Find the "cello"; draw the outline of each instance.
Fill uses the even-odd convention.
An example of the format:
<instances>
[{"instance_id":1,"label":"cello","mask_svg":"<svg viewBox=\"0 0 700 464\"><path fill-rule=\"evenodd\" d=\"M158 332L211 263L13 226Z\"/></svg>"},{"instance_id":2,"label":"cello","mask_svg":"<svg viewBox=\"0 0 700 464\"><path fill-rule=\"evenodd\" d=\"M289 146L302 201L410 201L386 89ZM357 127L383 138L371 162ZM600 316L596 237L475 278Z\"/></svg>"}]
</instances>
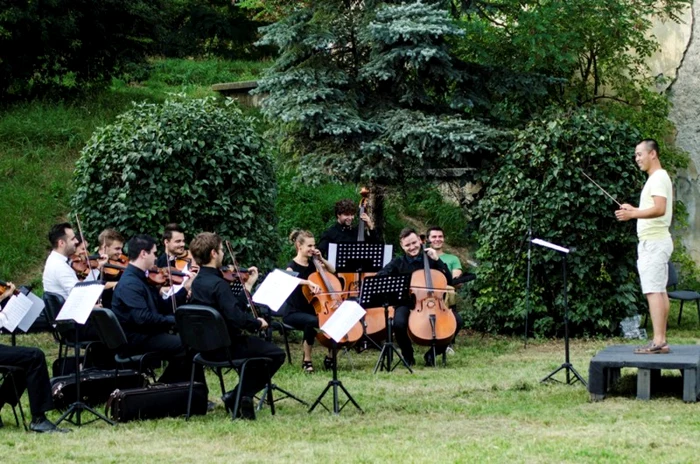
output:
<instances>
[{"instance_id":1,"label":"cello","mask_svg":"<svg viewBox=\"0 0 700 464\"><path fill-rule=\"evenodd\" d=\"M344 294L340 282L336 276L325 270L323 265L319 260L317 256L313 256L313 262L317 271L309 276L308 280L320 287L322 291L315 294L306 286L302 287L302 291L305 297L314 308L319 320L319 327L323 326L326 322L344 301ZM357 342L363 335L363 328L359 320L346 335L336 346L351 346ZM319 331L316 336L319 342L325 347L330 349L334 349L333 340L321 331Z\"/></svg>"},{"instance_id":2,"label":"cello","mask_svg":"<svg viewBox=\"0 0 700 464\"><path fill-rule=\"evenodd\" d=\"M442 272L430 268L428 256L425 249L421 248L423 255L423 269L414 271L411 278L411 292L415 298L415 304L408 321L408 334L411 340L418 345L435 347L448 345L454 337L457 326L455 316L447 306L442 296L447 290L447 279Z\"/></svg>"}]
</instances>

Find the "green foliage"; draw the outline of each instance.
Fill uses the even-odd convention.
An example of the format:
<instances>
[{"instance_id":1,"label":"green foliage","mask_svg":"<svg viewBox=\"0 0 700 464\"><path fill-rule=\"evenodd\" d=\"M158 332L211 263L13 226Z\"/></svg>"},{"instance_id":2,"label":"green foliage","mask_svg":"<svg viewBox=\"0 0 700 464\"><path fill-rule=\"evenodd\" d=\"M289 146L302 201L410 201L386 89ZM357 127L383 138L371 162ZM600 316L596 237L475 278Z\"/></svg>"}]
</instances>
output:
<instances>
[{"instance_id":1,"label":"green foliage","mask_svg":"<svg viewBox=\"0 0 700 464\"><path fill-rule=\"evenodd\" d=\"M248 59L268 55L270 50L252 46L258 36L257 29L264 24L250 17L235 1L227 0L172 0L164 3L164 31L159 40L159 53L169 57L207 57L216 56L229 59Z\"/></svg>"},{"instance_id":2,"label":"green foliage","mask_svg":"<svg viewBox=\"0 0 700 464\"><path fill-rule=\"evenodd\" d=\"M623 92L640 94L649 83L647 59L658 47L656 39L651 33L652 18L678 21L678 15L691 4L691 0L581 0L571 1L549 0L503 0L496 2L484 0L461 1L459 12L465 36L459 43L460 54L466 59L487 65L506 66L517 72L534 72L565 79L561 89L561 96L580 104Z\"/></svg>"},{"instance_id":3,"label":"green foliage","mask_svg":"<svg viewBox=\"0 0 700 464\"><path fill-rule=\"evenodd\" d=\"M470 317L472 326L482 330L513 332L522 330L526 305L527 244L522 244L528 230L529 214L531 208L533 236L576 249L567 259L568 289L571 329L574 333L616 333L620 319L644 309L636 271L636 243L635 221L619 224L614 217L616 206L582 175L584 171L621 202L636 203L645 178L633 163L633 151L640 137L640 133L627 123L620 123L594 110L579 109L574 111L553 113L533 122L517 134L514 143L499 161L495 171L483 179L487 189L477 208L477 215L480 220L478 258L482 264L474 288L476 292L475 311ZM562 255L533 245L531 283L531 328L536 335L553 335L562 328L563 288L561 269Z\"/></svg>"},{"instance_id":4,"label":"green foliage","mask_svg":"<svg viewBox=\"0 0 700 464\"><path fill-rule=\"evenodd\" d=\"M146 103L136 104L133 109L119 116L114 124L98 129L84 148L75 169L75 190L71 203L74 211L80 215L87 236L96 236L104 227L113 227L128 236L139 233L161 231L165 223L178 222L185 228L188 236L203 231L212 231L231 241L243 261L256 263L265 269L272 265L279 245L275 232L276 220L274 208L276 191L272 160L261 137L253 130L253 122L232 105L217 105L213 98L181 101L166 101L163 105Z\"/></svg>"},{"instance_id":5,"label":"green foliage","mask_svg":"<svg viewBox=\"0 0 700 464\"><path fill-rule=\"evenodd\" d=\"M147 80L151 82L157 82L173 86L181 86L192 85L209 86L216 83L255 80L269 67L270 62L261 61L228 60L215 58L203 60L169 58L165 59L155 60L151 63Z\"/></svg>"},{"instance_id":6,"label":"green foliage","mask_svg":"<svg viewBox=\"0 0 700 464\"><path fill-rule=\"evenodd\" d=\"M40 2L0 0L0 48L2 55L0 61L0 95L12 97L49 93L63 95L92 83L103 83L133 63L142 63L152 50L160 29L161 1L137 0L49 0Z\"/></svg>"},{"instance_id":7,"label":"green foliage","mask_svg":"<svg viewBox=\"0 0 700 464\"><path fill-rule=\"evenodd\" d=\"M281 55L260 82L258 92L269 92L263 107L265 115L279 125L284 140L283 151L299 160L303 172L338 178L352 182L368 182L383 185L399 184L409 177L424 177L430 168L476 165L496 152L503 133L467 115L466 111L479 105L484 96L475 91L476 74L471 73L450 54L448 40L461 32L451 21L448 13L433 2L415 2L396 4L366 1L361 9L352 3L330 0L299 8L280 21L263 29L265 34L260 43L278 47Z\"/></svg>"}]
</instances>

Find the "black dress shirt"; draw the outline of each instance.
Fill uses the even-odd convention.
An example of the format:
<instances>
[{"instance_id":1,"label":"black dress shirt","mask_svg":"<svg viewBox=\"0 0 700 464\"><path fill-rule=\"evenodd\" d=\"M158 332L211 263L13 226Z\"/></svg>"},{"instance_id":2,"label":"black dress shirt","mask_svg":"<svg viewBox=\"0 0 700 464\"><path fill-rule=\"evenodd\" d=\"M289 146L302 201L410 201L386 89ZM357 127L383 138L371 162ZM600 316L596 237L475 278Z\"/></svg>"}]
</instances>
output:
<instances>
[{"instance_id":1,"label":"black dress shirt","mask_svg":"<svg viewBox=\"0 0 700 464\"><path fill-rule=\"evenodd\" d=\"M320 250L324 257L328 257L328 245L331 243L352 243L357 242L358 230L358 226L346 227L337 222L333 226L323 232L319 240L317 247ZM365 241L369 243L374 243L376 240L371 230L365 226Z\"/></svg>"},{"instance_id":2,"label":"black dress shirt","mask_svg":"<svg viewBox=\"0 0 700 464\"><path fill-rule=\"evenodd\" d=\"M157 288L148 284L145 272L130 263L125 271L114 291L112 302L112 309L131 343L138 343L146 339L150 335L167 332L175 326L175 319L171 299L162 299ZM176 305L184 304L188 292L183 288L176 295Z\"/></svg>"},{"instance_id":3,"label":"black dress shirt","mask_svg":"<svg viewBox=\"0 0 700 464\"><path fill-rule=\"evenodd\" d=\"M254 332L260 329L262 324L250 313L245 310L247 302L244 294L234 295L228 282L224 280L220 271L215 268L202 266L196 278L192 283L190 303L209 306L220 312L226 322L230 336L240 335L242 330Z\"/></svg>"}]
</instances>

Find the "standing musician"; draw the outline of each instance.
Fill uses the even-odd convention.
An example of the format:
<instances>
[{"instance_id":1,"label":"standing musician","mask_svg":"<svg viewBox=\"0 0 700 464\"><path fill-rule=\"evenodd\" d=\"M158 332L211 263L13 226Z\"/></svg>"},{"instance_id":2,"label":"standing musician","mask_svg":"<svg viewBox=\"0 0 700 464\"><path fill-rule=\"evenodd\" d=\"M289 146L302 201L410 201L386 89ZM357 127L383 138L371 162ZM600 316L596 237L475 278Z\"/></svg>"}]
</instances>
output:
<instances>
[{"instance_id":1,"label":"standing musician","mask_svg":"<svg viewBox=\"0 0 700 464\"><path fill-rule=\"evenodd\" d=\"M328 272L334 273L335 269L321 254L320 250L315 248L315 239L310 232L303 230L294 230L290 235L290 240L295 246L297 254L287 266L287 270L299 273L297 277L301 280L298 287L294 290L287 300L287 313L283 319L284 323L304 332L302 369L307 373L312 373L314 370L312 362L312 349L319 326L318 318L313 307L307 300L302 291L302 286L307 285L313 293L320 293L322 288L308 280L309 276L317 270L311 260L314 256L318 257ZM332 367L333 359L328 354L324 360L324 365L328 368Z\"/></svg>"},{"instance_id":2,"label":"standing musician","mask_svg":"<svg viewBox=\"0 0 700 464\"><path fill-rule=\"evenodd\" d=\"M443 229L437 226L433 226L427 230L427 241L430 247L435 250L440 260L446 264L450 272L453 279L459 278L463 273L462 265L458 257L455 255L444 252L443 249L445 238ZM454 313L457 325L457 329L455 333L455 337L463 327L463 319L457 310L456 312L456 305L453 299L451 300L446 299L450 308ZM448 346L448 350L453 349Z\"/></svg>"},{"instance_id":3,"label":"standing musician","mask_svg":"<svg viewBox=\"0 0 700 464\"><path fill-rule=\"evenodd\" d=\"M337 220L335 224L321 234L318 247L323 256L328 256L328 245L331 243L352 243L357 242L358 232L358 225L352 226L357 210L357 205L351 199L343 199L335 203L335 212ZM360 220L364 221L366 225L365 230L365 241L370 242L376 241L374 230L374 223L366 212L361 215Z\"/></svg>"},{"instance_id":4,"label":"standing musician","mask_svg":"<svg viewBox=\"0 0 700 464\"><path fill-rule=\"evenodd\" d=\"M189 261L189 269L194 273L198 272L198 267L185 247L186 244L184 230L177 223L172 223L165 226L162 238L165 250L162 255L158 257L157 263L157 267L162 268L167 267L169 261L171 267L175 267L177 259L181 259Z\"/></svg>"},{"instance_id":5,"label":"standing musician","mask_svg":"<svg viewBox=\"0 0 700 464\"><path fill-rule=\"evenodd\" d=\"M405 254L394 259L378 272L378 276L408 274L423 269L423 258L421 252L421 239L414 229L404 227L399 236L400 244ZM394 323L393 327L397 342L404 358L409 365L415 365L412 343L408 335L408 321L411 308L405 306L395 307ZM424 250L428 256L430 268L442 272L446 277L448 285L452 283L452 276L446 264L440 260L436 251L430 247ZM434 366L435 361L431 349L423 356L427 366ZM436 348L436 354L440 355L445 351L446 346Z\"/></svg>"},{"instance_id":6,"label":"standing musician","mask_svg":"<svg viewBox=\"0 0 700 464\"><path fill-rule=\"evenodd\" d=\"M26 386L28 394L32 419L29 427L32 431L40 433L49 432L67 432L68 430L59 428L52 422L47 419L45 413L54 408L51 392L51 387L45 355L40 349L33 347L8 346L0 343L0 365L4 365L21 368L23 372L13 372L18 392L21 392ZM14 399L15 392L10 381L6 380L0 387L0 410L6 401ZM10 297L15 292L15 286L9 282L7 290L0 295L0 303ZM3 425L0 417L0 429Z\"/></svg>"},{"instance_id":7,"label":"standing musician","mask_svg":"<svg viewBox=\"0 0 700 464\"><path fill-rule=\"evenodd\" d=\"M112 302L112 309L121 324L131 348L136 352L157 352L170 359L166 368L159 380L164 383L169 383L189 381L191 356L186 356L186 350L179 336L174 334L175 324L175 317L170 299L163 299L158 289L148 283L147 272L155 267L157 250L156 239L147 235L136 235L130 239L127 246L129 263L120 280L119 284L115 289ZM178 306L185 302L192 281L190 278L174 296ZM205 383L202 365L196 364L196 380Z\"/></svg>"},{"instance_id":8,"label":"standing musician","mask_svg":"<svg viewBox=\"0 0 700 464\"><path fill-rule=\"evenodd\" d=\"M197 235L190 244L190 250L200 269L197 277L192 284L192 295L190 303L209 306L220 312L225 320L232 343L229 353L216 353L208 354L207 358L236 359L258 357L267 357L272 359L272 364L268 366L260 364L252 365L246 371L244 383L236 387L241 389L241 418L255 420L255 415L253 399L256 393L263 389L267 381L267 368L272 377L285 361L285 352L273 344L254 336L243 335L242 330L254 333L269 326L262 317L255 318L251 313L246 312L247 301L243 292L237 296L233 295L229 283L224 279L220 270L223 264L224 253L222 240L217 234L205 232ZM248 291L252 289L259 275L256 267L248 267L249 277L245 284ZM227 408L232 410L236 393L235 389L224 395L223 400Z\"/></svg>"}]
</instances>

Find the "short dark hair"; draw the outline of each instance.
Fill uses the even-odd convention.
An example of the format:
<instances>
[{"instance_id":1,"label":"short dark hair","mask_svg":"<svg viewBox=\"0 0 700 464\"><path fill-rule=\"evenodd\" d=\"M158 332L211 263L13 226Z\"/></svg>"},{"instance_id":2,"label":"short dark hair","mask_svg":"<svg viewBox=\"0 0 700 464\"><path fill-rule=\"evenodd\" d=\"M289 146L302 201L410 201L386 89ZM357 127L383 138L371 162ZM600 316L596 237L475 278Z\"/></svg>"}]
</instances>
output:
<instances>
[{"instance_id":1,"label":"short dark hair","mask_svg":"<svg viewBox=\"0 0 700 464\"><path fill-rule=\"evenodd\" d=\"M67 222L56 224L50 228L48 235L49 242L50 242L53 249L57 249L59 240L64 240L67 234L65 229L72 229L72 225Z\"/></svg>"},{"instance_id":2,"label":"short dark hair","mask_svg":"<svg viewBox=\"0 0 700 464\"><path fill-rule=\"evenodd\" d=\"M438 231L442 233L444 237L445 232L444 231L441 227L437 226L432 226L427 230L426 235L428 237L430 236L431 232L436 231Z\"/></svg>"},{"instance_id":3,"label":"short dark hair","mask_svg":"<svg viewBox=\"0 0 700 464\"><path fill-rule=\"evenodd\" d=\"M218 250L222 243L222 239L217 234L209 232L202 232L193 239L190 244L189 249L196 263L201 266L208 264L211 259L211 250Z\"/></svg>"},{"instance_id":4,"label":"short dark hair","mask_svg":"<svg viewBox=\"0 0 700 464\"><path fill-rule=\"evenodd\" d=\"M127 245L128 251L128 257L130 261L138 258L141 251L146 251L150 252L153 246L157 244L156 239L149 235L144 234L140 234L135 236L130 239Z\"/></svg>"},{"instance_id":5,"label":"short dark hair","mask_svg":"<svg viewBox=\"0 0 700 464\"><path fill-rule=\"evenodd\" d=\"M651 151L655 151L657 155L657 157L660 157L660 150L658 142L654 139L652 138L648 138L643 140L639 143L645 143L648 150Z\"/></svg>"},{"instance_id":6,"label":"short dark hair","mask_svg":"<svg viewBox=\"0 0 700 464\"><path fill-rule=\"evenodd\" d=\"M335 215L338 216L342 214L351 215L356 214L357 206L351 199L342 199L335 203Z\"/></svg>"},{"instance_id":7,"label":"short dark hair","mask_svg":"<svg viewBox=\"0 0 700 464\"><path fill-rule=\"evenodd\" d=\"M170 223L165 226L164 231L162 236L164 240L168 240L172 239L173 233L174 232L178 232L183 234L184 236L184 230L179 224L175 223Z\"/></svg>"},{"instance_id":8,"label":"short dark hair","mask_svg":"<svg viewBox=\"0 0 700 464\"><path fill-rule=\"evenodd\" d=\"M412 234L416 234L418 237L419 235L414 228L407 227L403 229L402 229L399 235L399 239L400 241L404 239Z\"/></svg>"}]
</instances>

